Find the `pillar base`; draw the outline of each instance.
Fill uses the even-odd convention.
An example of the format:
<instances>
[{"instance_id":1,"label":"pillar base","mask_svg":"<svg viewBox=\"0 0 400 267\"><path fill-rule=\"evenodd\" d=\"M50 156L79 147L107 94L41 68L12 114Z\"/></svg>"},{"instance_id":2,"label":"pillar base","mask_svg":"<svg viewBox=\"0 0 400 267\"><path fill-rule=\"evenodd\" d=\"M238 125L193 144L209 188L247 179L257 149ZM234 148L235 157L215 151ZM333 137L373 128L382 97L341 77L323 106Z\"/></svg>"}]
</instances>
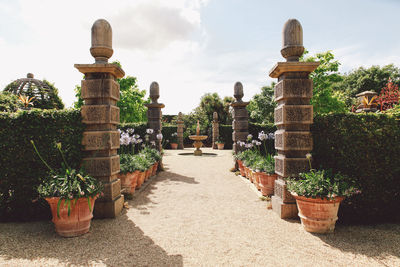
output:
<instances>
[{"instance_id":1,"label":"pillar base","mask_svg":"<svg viewBox=\"0 0 400 267\"><path fill-rule=\"evenodd\" d=\"M194 153L195 156L202 156L202 151L200 150L195 150Z\"/></svg>"},{"instance_id":2,"label":"pillar base","mask_svg":"<svg viewBox=\"0 0 400 267\"><path fill-rule=\"evenodd\" d=\"M124 201L124 197L125 196L121 195L116 198L117 199L106 201L96 201L95 203L94 212L93 214L95 219L104 218L114 218L121 214L121 212L123 208Z\"/></svg>"},{"instance_id":3,"label":"pillar base","mask_svg":"<svg viewBox=\"0 0 400 267\"><path fill-rule=\"evenodd\" d=\"M296 203L283 203L282 199L281 199L276 196L272 196L271 200L272 204L272 208L274 212L276 212L281 219L296 219L298 216L298 212Z\"/></svg>"}]
</instances>

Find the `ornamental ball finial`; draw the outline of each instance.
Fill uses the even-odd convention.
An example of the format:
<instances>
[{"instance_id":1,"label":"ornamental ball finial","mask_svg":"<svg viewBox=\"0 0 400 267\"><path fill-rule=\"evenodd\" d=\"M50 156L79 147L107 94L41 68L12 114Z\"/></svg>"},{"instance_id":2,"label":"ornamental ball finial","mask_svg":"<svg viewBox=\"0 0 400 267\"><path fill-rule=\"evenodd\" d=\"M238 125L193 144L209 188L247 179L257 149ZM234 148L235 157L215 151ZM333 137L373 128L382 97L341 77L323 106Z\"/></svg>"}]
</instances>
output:
<instances>
[{"instance_id":1,"label":"ornamental ball finial","mask_svg":"<svg viewBox=\"0 0 400 267\"><path fill-rule=\"evenodd\" d=\"M112 29L110 24L104 19L97 19L94 23L91 29L91 46L90 50L91 54L95 59L95 63L99 63L103 64L108 62L108 59L112 56L113 52L112 45Z\"/></svg>"},{"instance_id":2,"label":"ornamental ball finial","mask_svg":"<svg viewBox=\"0 0 400 267\"><path fill-rule=\"evenodd\" d=\"M298 61L300 56L304 53L303 38L303 32L302 27L299 21L295 19L289 19L285 24L282 31L283 45L281 52L282 56L288 61Z\"/></svg>"},{"instance_id":3,"label":"ornamental ball finial","mask_svg":"<svg viewBox=\"0 0 400 267\"><path fill-rule=\"evenodd\" d=\"M158 83L154 81L154 82L151 83L150 88L150 97L152 101L152 103L158 103L157 101L160 95L159 92L159 87Z\"/></svg>"},{"instance_id":4,"label":"ornamental ball finial","mask_svg":"<svg viewBox=\"0 0 400 267\"><path fill-rule=\"evenodd\" d=\"M27 73L27 78L32 78L33 79L34 78L34 74L30 73Z\"/></svg>"},{"instance_id":5,"label":"ornamental ball finial","mask_svg":"<svg viewBox=\"0 0 400 267\"><path fill-rule=\"evenodd\" d=\"M241 82L236 82L234 86L234 97L235 97L237 102L241 102L244 95L243 92L243 86Z\"/></svg>"}]
</instances>

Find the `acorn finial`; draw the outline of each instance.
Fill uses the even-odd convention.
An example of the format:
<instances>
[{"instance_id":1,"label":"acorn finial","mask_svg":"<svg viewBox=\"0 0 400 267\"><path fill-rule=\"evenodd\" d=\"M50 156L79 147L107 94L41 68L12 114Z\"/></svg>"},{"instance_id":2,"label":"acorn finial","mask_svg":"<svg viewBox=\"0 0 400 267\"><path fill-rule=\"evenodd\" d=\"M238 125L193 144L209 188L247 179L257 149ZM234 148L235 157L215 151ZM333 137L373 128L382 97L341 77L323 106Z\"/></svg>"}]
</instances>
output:
<instances>
[{"instance_id":1,"label":"acorn finial","mask_svg":"<svg viewBox=\"0 0 400 267\"><path fill-rule=\"evenodd\" d=\"M150 88L150 97L152 101L152 103L158 103L157 101L160 95L159 92L159 87L158 83L154 81L154 82L151 83Z\"/></svg>"},{"instance_id":2,"label":"acorn finial","mask_svg":"<svg viewBox=\"0 0 400 267\"><path fill-rule=\"evenodd\" d=\"M34 78L34 74L30 73L27 73L27 78L32 78L33 79Z\"/></svg>"},{"instance_id":3,"label":"acorn finial","mask_svg":"<svg viewBox=\"0 0 400 267\"><path fill-rule=\"evenodd\" d=\"M300 56L304 53L303 38L303 32L302 27L299 21L295 19L289 19L285 24L282 31L283 45L281 52L282 56L288 61L298 61Z\"/></svg>"},{"instance_id":4,"label":"acorn finial","mask_svg":"<svg viewBox=\"0 0 400 267\"><path fill-rule=\"evenodd\" d=\"M108 59L112 56L113 52L112 45L112 29L110 24L106 20L102 19L96 20L91 29L91 46L90 50L91 54L95 59L95 63L99 63L103 64L108 62Z\"/></svg>"},{"instance_id":5,"label":"acorn finial","mask_svg":"<svg viewBox=\"0 0 400 267\"><path fill-rule=\"evenodd\" d=\"M234 86L234 97L235 97L237 102L242 102L242 99L244 95L243 92L243 86L241 82L236 82Z\"/></svg>"},{"instance_id":6,"label":"acorn finial","mask_svg":"<svg viewBox=\"0 0 400 267\"><path fill-rule=\"evenodd\" d=\"M215 122L218 121L218 113L217 112L213 112L213 119Z\"/></svg>"},{"instance_id":7,"label":"acorn finial","mask_svg":"<svg viewBox=\"0 0 400 267\"><path fill-rule=\"evenodd\" d=\"M178 121L182 121L182 116L183 116L182 112L179 112L178 115Z\"/></svg>"}]
</instances>

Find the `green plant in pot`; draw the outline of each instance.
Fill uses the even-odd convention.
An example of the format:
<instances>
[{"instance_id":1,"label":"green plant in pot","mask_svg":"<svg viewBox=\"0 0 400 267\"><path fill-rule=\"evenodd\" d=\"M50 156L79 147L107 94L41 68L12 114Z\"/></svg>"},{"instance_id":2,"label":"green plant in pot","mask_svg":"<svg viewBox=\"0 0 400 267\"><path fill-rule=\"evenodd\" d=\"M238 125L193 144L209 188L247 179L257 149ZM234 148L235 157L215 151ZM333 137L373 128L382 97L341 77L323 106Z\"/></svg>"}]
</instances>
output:
<instances>
[{"instance_id":1,"label":"green plant in pot","mask_svg":"<svg viewBox=\"0 0 400 267\"><path fill-rule=\"evenodd\" d=\"M37 188L39 195L49 203L52 213L53 218L52 220L55 226L56 231L59 235L67 237L79 236L88 232L90 227L90 223L93 216L94 203L96 199L103 190L102 184L96 179L86 174L83 169L79 170L74 169L69 166L61 149L61 142L56 145L63 159L60 170L55 170L48 165L41 156L35 145L34 141L30 140L34 149L40 159L49 170L49 174Z\"/></svg>"},{"instance_id":2,"label":"green plant in pot","mask_svg":"<svg viewBox=\"0 0 400 267\"><path fill-rule=\"evenodd\" d=\"M219 150L223 150L224 148L225 141L223 137L221 136L220 135L215 143L217 145L218 149Z\"/></svg>"},{"instance_id":3,"label":"green plant in pot","mask_svg":"<svg viewBox=\"0 0 400 267\"><path fill-rule=\"evenodd\" d=\"M177 149L178 145L177 133L175 132L176 133L172 133L169 140L170 142L171 148L173 149Z\"/></svg>"},{"instance_id":4,"label":"green plant in pot","mask_svg":"<svg viewBox=\"0 0 400 267\"><path fill-rule=\"evenodd\" d=\"M257 169L259 170L259 182L261 190L263 196L269 196L274 194L274 190L275 180L277 179L277 175L275 173L275 163L274 156L270 154L268 154L260 160L257 165Z\"/></svg>"},{"instance_id":5,"label":"green plant in pot","mask_svg":"<svg viewBox=\"0 0 400 267\"><path fill-rule=\"evenodd\" d=\"M338 219L337 215L340 203L346 197L359 192L354 181L346 176L339 173L334 173L330 170L316 170L311 168L311 154L307 154L306 156L309 161L310 167L310 172L301 173L296 177L292 177L287 180L287 188L295 198L299 212L301 222L306 231L314 233L330 233L334 231L336 221Z\"/></svg>"}]
</instances>

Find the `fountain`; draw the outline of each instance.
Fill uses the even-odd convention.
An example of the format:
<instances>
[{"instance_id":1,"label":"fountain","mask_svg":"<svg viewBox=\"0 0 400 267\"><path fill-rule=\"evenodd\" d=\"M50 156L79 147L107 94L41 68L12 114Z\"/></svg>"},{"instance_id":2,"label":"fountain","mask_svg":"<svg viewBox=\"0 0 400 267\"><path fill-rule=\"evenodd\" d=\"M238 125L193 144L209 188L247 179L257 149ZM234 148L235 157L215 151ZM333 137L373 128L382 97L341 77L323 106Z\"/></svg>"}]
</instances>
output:
<instances>
[{"instance_id":1,"label":"fountain","mask_svg":"<svg viewBox=\"0 0 400 267\"><path fill-rule=\"evenodd\" d=\"M197 156L202 156L202 152L200 148L203 146L203 140L207 139L207 136L201 135L200 134L200 125L198 120L197 122L196 135L193 135L189 136L190 139L195 141L194 143L194 147L197 149L194 151L194 155Z\"/></svg>"}]
</instances>

